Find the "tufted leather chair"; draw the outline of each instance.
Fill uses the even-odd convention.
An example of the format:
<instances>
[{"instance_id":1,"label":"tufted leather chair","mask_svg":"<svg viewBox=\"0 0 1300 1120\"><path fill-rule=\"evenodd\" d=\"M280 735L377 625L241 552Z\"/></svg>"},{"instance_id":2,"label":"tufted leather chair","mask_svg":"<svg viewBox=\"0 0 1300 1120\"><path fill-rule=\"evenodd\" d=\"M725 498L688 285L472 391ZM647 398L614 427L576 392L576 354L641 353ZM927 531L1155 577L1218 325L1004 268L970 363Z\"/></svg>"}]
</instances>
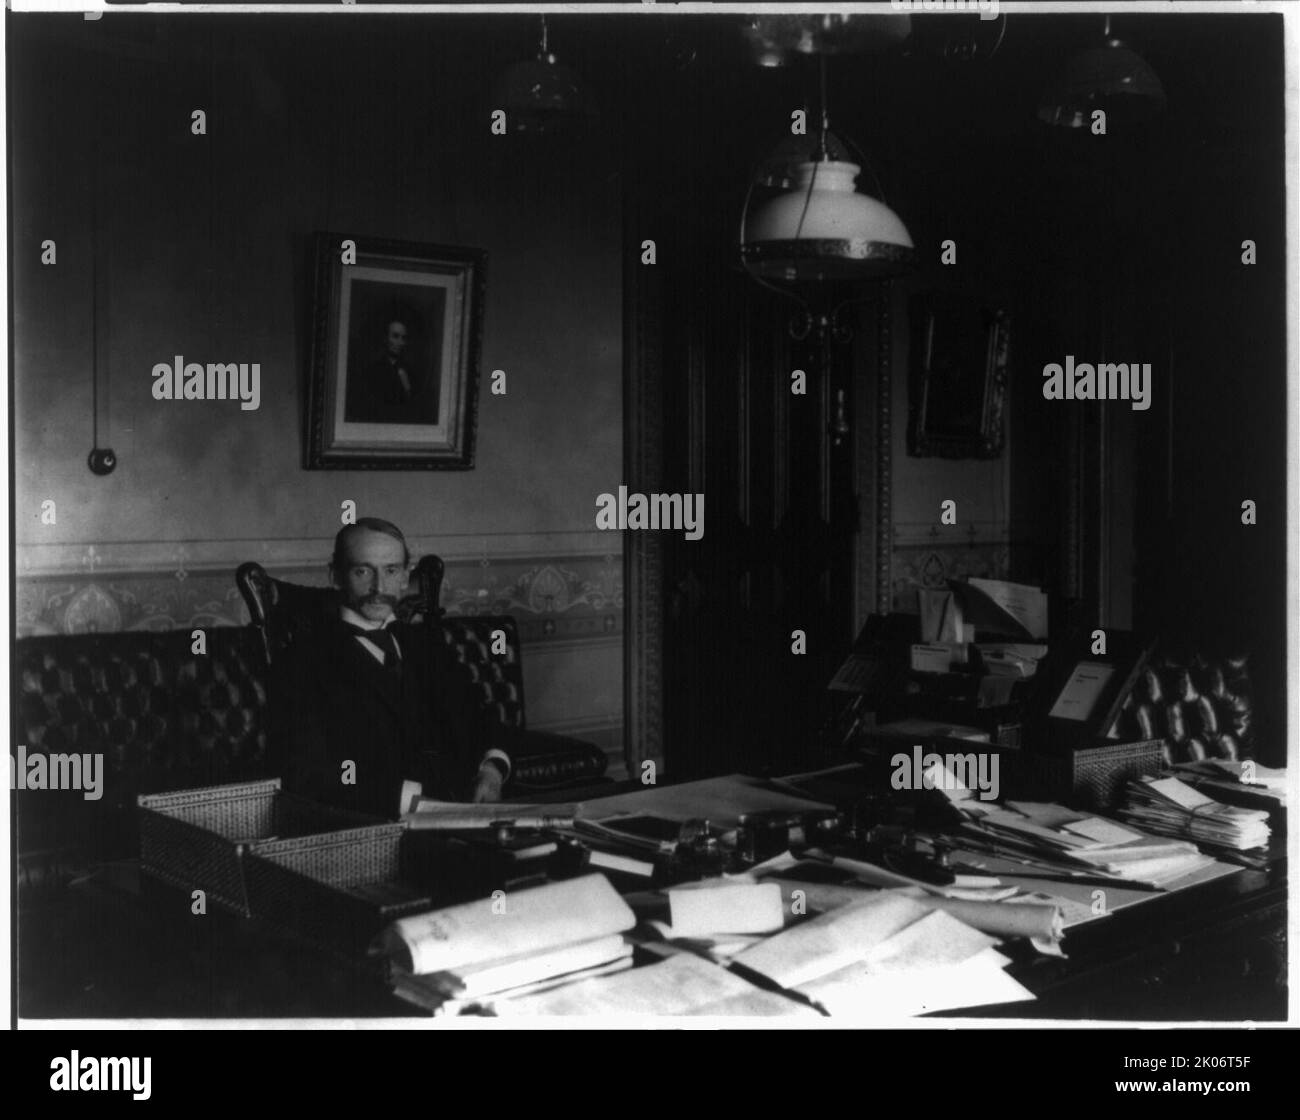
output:
<instances>
[{"instance_id":1,"label":"tufted leather chair","mask_svg":"<svg viewBox=\"0 0 1300 1120\"><path fill-rule=\"evenodd\" d=\"M516 621L511 616L444 616L437 622L437 632L466 672L466 683L479 703L499 722L517 731L511 749L514 772L507 792L512 794L552 787L577 778L601 778L608 764L603 752L592 744L571 737L527 730L522 669ZM504 646L504 653L493 653L493 646Z\"/></svg>"},{"instance_id":2,"label":"tufted leather chair","mask_svg":"<svg viewBox=\"0 0 1300 1120\"><path fill-rule=\"evenodd\" d=\"M1246 655L1236 654L1218 658L1199 652L1173 650L1159 652L1146 668L1123 707L1118 727L1122 738L1163 739L1166 764L1207 758L1240 759L1253 757L1255 744L1252 723L1253 698Z\"/></svg>"},{"instance_id":3,"label":"tufted leather chair","mask_svg":"<svg viewBox=\"0 0 1300 1120\"><path fill-rule=\"evenodd\" d=\"M88 802L81 793L29 789L18 794L18 851L23 852L74 844L107 858L131 854L137 846L131 810L136 794L266 777L265 689L258 635L251 629L216 628L206 631L206 653L193 653L191 631L145 632L24 638L15 644L13 753L21 743L29 753L104 754L102 798Z\"/></svg>"},{"instance_id":4,"label":"tufted leather chair","mask_svg":"<svg viewBox=\"0 0 1300 1120\"><path fill-rule=\"evenodd\" d=\"M513 770L507 796L551 788L579 779L601 779L608 764L603 752L592 744L566 736L527 730L518 632L515 620L507 616L446 616L439 603L445 568L442 558L428 554L415 565L412 593L401 601L396 614L405 621L421 621L433 627L436 638L451 647L456 660L464 669L466 686L495 720L514 730L510 746ZM292 642L308 639L315 621L337 609L338 594L330 589L304 587L271 578L260 565L251 562L240 566L235 579L262 640L268 665ZM504 652L493 652L493 647L504 645Z\"/></svg>"},{"instance_id":5,"label":"tufted leather chair","mask_svg":"<svg viewBox=\"0 0 1300 1120\"><path fill-rule=\"evenodd\" d=\"M524 729L525 723L522 670L518 650L517 624L510 616L450 616L440 619L436 633L465 671L466 685L479 703L499 722L509 727ZM502 640L495 644L505 646L505 652L493 654L494 634L499 633Z\"/></svg>"}]
</instances>

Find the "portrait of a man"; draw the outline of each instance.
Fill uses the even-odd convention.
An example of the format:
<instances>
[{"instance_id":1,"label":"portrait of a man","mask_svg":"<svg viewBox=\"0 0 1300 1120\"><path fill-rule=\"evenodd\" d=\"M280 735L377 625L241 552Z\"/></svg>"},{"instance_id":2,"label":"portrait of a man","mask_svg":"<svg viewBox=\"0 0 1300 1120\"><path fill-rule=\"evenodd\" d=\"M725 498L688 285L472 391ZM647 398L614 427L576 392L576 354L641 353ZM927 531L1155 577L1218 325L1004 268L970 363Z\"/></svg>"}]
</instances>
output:
<instances>
[{"instance_id":1,"label":"portrait of a man","mask_svg":"<svg viewBox=\"0 0 1300 1120\"><path fill-rule=\"evenodd\" d=\"M347 379L344 418L349 423L437 424L439 419L439 398L438 343L426 325L431 320L409 305L392 304L355 317L354 321L370 325L354 339ZM391 285L358 285L360 302L366 288L385 288ZM425 290L425 302L441 293Z\"/></svg>"}]
</instances>

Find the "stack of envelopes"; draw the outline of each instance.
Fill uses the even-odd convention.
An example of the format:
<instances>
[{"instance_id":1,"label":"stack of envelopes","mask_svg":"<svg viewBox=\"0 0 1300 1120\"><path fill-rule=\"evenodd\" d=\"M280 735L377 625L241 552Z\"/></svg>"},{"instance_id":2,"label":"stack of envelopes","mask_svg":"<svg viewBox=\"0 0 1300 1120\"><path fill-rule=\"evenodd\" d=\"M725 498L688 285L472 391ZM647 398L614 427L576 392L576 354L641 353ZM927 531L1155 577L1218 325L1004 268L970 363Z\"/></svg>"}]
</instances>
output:
<instances>
[{"instance_id":1,"label":"stack of envelopes","mask_svg":"<svg viewBox=\"0 0 1300 1120\"><path fill-rule=\"evenodd\" d=\"M1128 782L1127 805L1121 812L1122 818L1161 835L1184 836L1207 845L1241 851L1267 847L1270 836L1267 810L1247 808L1221 803L1174 777Z\"/></svg>"}]
</instances>

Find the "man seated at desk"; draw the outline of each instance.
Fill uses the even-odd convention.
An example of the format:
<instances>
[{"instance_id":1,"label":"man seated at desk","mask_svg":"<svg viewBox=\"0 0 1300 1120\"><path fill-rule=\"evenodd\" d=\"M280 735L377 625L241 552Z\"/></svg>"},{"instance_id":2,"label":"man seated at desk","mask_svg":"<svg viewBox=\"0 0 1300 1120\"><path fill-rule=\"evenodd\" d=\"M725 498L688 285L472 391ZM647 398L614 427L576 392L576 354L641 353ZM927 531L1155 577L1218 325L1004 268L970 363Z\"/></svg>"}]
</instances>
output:
<instances>
[{"instance_id":1,"label":"man seated at desk","mask_svg":"<svg viewBox=\"0 0 1300 1120\"><path fill-rule=\"evenodd\" d=\"M272 730L285 790L331 804L388 817L399 816L403 781L421 781L427 795L453 800L497 801L510 767L509 755L494 745L504 729L492 723L474 703L449 649L437 642L427 628L396 622L395 607L408 586L410 557L402 532L388 521L365 517L337 533L330 575L342 598L336 615L329 616L311 636L286 650L275 667Z\"/></svg>"}]
</instances>

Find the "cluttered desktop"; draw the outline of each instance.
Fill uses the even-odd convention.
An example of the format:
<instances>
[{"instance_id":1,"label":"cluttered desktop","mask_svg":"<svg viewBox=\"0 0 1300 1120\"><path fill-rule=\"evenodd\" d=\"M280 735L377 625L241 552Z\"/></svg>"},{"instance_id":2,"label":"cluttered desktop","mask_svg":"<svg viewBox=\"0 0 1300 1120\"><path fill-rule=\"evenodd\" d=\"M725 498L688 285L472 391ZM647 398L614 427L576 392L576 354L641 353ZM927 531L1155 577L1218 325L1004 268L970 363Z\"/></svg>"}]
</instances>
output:
<instances>
[{"instance_id":1,"label":"cluttered desktop","mask_svg":"<svg viewBox=\"0 0 1300 1120\"><path fill-rule=\"evenodd\" d=\"M1049 646L1042 593L1019 585L973 580L922 596L920 615L870 619L832 680L825 765L801 773L729 774L686 783L632 781L495 804L444 802L404 788L400 820L369 823L337 819L283 791L275 779L140 797L141 859L99 867L82 885L81 909L61 934L64 943L93 928L101 949L80 994L38 989L27 1014L63 1014L94 985L101 1015L339 1014L393 1017L692 1016L876 1023L923 1016L1034 1019L1260 1020L1285 1017L1286 773L1251 758L1250 714L1233 663L1159 661L1157 643L1132 634L1093 632ZM219 918L195 934L191 902L200 895Z\"/></svg>"}]
</instances>

